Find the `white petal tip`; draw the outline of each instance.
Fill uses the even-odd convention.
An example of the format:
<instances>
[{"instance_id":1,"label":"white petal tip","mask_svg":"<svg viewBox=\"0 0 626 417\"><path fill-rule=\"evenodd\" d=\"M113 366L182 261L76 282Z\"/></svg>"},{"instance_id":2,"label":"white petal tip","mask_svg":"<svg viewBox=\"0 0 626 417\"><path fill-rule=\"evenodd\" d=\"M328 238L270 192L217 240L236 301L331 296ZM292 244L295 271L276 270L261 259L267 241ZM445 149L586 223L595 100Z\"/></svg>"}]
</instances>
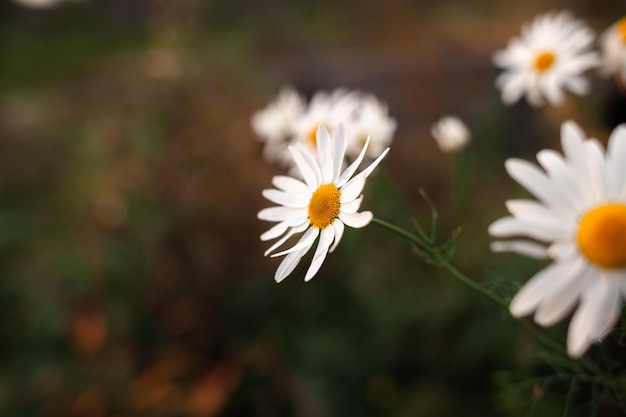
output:
<instances>
[{"instance_id":1,"label":"white petal tip","mask_svg":"<svg viewBox=\"0 0 626 417\"><path fill-rule=\"evenodd\" d=\"M522 301L526 301L518 297L515 297L512 301L509 307L509 310L512 316L516 318L521 318L529 315L534 311L534 306L528 305Z\"/></svg>"},{"instance_id":2,"label":"white petal tip","mask_svg":"<svg viewBox=\"0 0 626 417\"><path fill-rule=\"evenodd\" d=\"M591 342L584 340L582 341L577 341L576 343L572 342L573 343L568 343L567 351L569 356L574 359L582 357L589 347Z\"/></svg>"}]
</instances>

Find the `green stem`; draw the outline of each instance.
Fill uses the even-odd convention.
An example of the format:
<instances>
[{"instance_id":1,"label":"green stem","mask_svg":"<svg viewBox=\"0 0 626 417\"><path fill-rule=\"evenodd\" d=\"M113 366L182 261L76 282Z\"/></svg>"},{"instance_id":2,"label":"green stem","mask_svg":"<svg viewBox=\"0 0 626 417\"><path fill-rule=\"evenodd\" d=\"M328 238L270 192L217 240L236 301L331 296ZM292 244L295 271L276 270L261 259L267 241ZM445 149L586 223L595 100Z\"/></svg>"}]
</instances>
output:
<instances>
[{"instance_id":1,"label":"green stem","mask_svg":"<svg viewBox=\"0 0 626 417\"><path fill-rule=\"evenodd\" d=\"M471 279L457 269L443 256L439 252L437 248L423 239L399 227L380 219L374 218L371 222L392 232L405 239L416 246L430 257L438 265L444 268L454 277L463 284L476 292L489 299L496 304L512 318L517 319L511 315L508 307L508 303L496 294ZM543 333L531 324L523 320L516 320L526 332L540 343L566 359L571 359L564 348L559 344ZM578 363L589 371L599 375L604 373L594 365L583 359L579 359Z\"/></svg>"}]
</instances>

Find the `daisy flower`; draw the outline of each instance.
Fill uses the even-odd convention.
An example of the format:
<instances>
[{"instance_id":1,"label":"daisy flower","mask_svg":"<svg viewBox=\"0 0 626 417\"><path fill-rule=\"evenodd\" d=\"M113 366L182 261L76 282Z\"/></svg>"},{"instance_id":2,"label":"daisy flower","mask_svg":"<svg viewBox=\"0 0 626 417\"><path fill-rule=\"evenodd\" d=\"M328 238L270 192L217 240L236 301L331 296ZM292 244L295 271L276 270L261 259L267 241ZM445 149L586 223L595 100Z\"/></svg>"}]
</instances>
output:
<instances>
[{"instance_id":1,"label":"daisy flower","mask_svg":"<svg viewBox=\"0 0 626 417\"><path fill-rule=\"evenodd\" d=\"M278 97L264 109L257 112L252 116L251 122L253 130L259 138L265 145L263 152L264 157L268 162L286 165L291 159L287 148L294 133L295 126L302 115L305 107L303 98L293 89L289 87L283 87L279 93Z\"/></svg>"},{"instance_id":2,"label":"daisy flower","mask_svg":"<svg viewBox=\"0 0 626 417\"><path fill-rule=\"evenodd\" d=\"M604 75L608 76L612 75L616 75L624 82L626 82L626 17L623 18L612 25L601 35L600 40L602 51L602 64L599 71Z\"/></svg>"},{"instance_id":3,"label":"daisy flower","mask_svg":"<svg viewBox=\"0 0 626 417\"><path fill-rule=\"evenodd\" d=\"M319 236L319 240L310 266L305 276L305 281L312 279L320 268L328 252L332 252L341 240L345 225L356 228L361 228L369 224L373 217L370 211L358 212L362 199L361 193L364 187L366 179L390 149L385 149L375 161L357 175L353 176L365 156L369 142L368 139L357 159L342 172L346 143L342 127L338 126L333 142L325 126L319 126L316 136L316 155L312 155L304 146L298 145L289 148L304 181L288 176L275 176L272 181L276 189L263 190L263 196L279 206L263 209L258 214L259 219L278 223L261 235L261 240L265 241L280 238L265 252L273 257L286 255L276 271L275 280L279 283L293 271L301 259L311 248ZM303 233L298 242L288 249L278 252L273 252L298 233Z\"/></svg>"},{"instance_id":4,"label":"daisy flower","mask_svg":"<svg viewBox=\"0 0 626 417\"><path fill-rule=\"evenodd\" d=\"M347 147L347 155L353 159L359 154L364 144L368 137L370 138L370 145L367 152L367 157L374 158L390 145L397 126L397 122L389 116L387 106L372 95L364 95L358 99L358 105L352 121L346 125Z\"/></svg>"},{"instance_id":5,"label":"daisy flower","mask_svg":"<svg viewBox=\"0 0 626 417\"><path fill-rule=\"evenodd\" d=\"M431 133L438 145L441 151L445 153L453 153L465 148L471 139L471 135L469 130L465 124L458 118L454 116L444 116L436 123L431 128Z\"/></svg>"},{"instance_id":6,"label":"daisy flower","mask_svg":"<svg viewBox=\"0 0 626 417\"><path fill-rule=\"evenodd\" d=\"M334 136L340 123L344 125L344 129L349 130L349 126L353 123L355 115L360 103L358 93L349 91L344 89L336 89L332 93L322 92L317 92L311 99L308 105L294 127L294 141L301 144L311 152L314 153L316 148L317 132L319 126L322 125L330 134Z\"/></svg>"},{"instance_id":7,"label":"daisy flower","mask_svg":"<svg viewBox=\"0 0 626 417\"><path fill-rule=\"evenodd\" d=\"M496 79L496 84L501 90L502 100L507 104L512 104L525 95L532 106L542 106L545 100L554 105L561 105L564 100L564 89L578 95L586 95L589 90L589 82L581 75L586 71L598 65L600 61L597 52L590 51L595 36L582 21L574 19L567 11L556 14L546 14L536 17L530 25L523 26L521 36L511 39L506 49L498 51L494 54L494 63L505 71Z\"/></svg>"},{"instance_id":8,"label":"daisy flower","mask_svg":"<svg viewBox=\"0 0 626 417\"><path fill-rule=\"evenodd\" d=\"M496 251L510 251L537 258L545 258L553 261L550 265L533 276L515 296L510 304L510 312L518 318L534 312L535 323L548 327L564 318L575 309L568 331L567 346L569 354L574 357L581 356L589 346L608 332L617 320L626 297L626 125L619 126L611 134L606 152L595 139L587 139L580 127L570 120L562 125L561 138L564 155L551 150L542 150L536 155L541 168L526 161L511 158L504 164L509 175L536 197L538 201L525 199L507 201L506 205L511 215L496 221L489 228L490 234L499 238L524 237L531 239L492 243L492 249Z\"/></svg>"}]
</instances>

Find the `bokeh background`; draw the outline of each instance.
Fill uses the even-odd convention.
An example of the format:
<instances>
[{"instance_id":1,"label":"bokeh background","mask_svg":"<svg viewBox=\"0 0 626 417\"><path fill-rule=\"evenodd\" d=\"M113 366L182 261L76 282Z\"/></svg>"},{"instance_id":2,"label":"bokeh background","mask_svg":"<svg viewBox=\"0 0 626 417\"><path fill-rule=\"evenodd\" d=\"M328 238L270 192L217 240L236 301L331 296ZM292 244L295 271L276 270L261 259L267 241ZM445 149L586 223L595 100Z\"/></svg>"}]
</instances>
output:
<instances>
[{"instance_id":1,"label":"bokeh background","mask_svg":"<svg viewBox=\"0 0 626 417\"><path fill-rule=\"evenodd\" d=\"M282 85L291 85L309 97L317 91L344 87L373 93L387 104L398 125L391 152L367 185L364 206L380 217L410 229L412 217L430 228L430 210L418 192L423 187L439 210L439 236L445 240L457 225L462 230L453 262L470 275L506 297L543 264L516 256L490 254L486 226L505 213L504 200L524 194L505 174L502 161L511 156L530 158L542 147L559 148L559 124L570 117L603 141L623 113L612 81L589 74L595 90L588 98L571 97L563 108L530 109L525 103L504 107L493 84L496 73L490 56L536 14L568 8L598 33L624 15L624 4L613 0L561 0L320 1L83 0L36 9L1 0L0 21L0 416L245 416L249 417L587 415L586 396L565 383L548 385L540 380L548 367L537 358L537 347L505 314L434 267L421 264L404 241L374 226L348 232L312 282L303 283L306 261L280 286L272 279L279 260L262 257L266 246L258 236L270 226L256 219L257 211L269 205L260 195L280 169L264 162L249 117L272 100ZM442 114L458 114L472 129L474 139L470 147L457 156L441 154L429 133L430 125ZM564 339L565 326L548 329L559 341Z\"/></svg>"}]
</instances>

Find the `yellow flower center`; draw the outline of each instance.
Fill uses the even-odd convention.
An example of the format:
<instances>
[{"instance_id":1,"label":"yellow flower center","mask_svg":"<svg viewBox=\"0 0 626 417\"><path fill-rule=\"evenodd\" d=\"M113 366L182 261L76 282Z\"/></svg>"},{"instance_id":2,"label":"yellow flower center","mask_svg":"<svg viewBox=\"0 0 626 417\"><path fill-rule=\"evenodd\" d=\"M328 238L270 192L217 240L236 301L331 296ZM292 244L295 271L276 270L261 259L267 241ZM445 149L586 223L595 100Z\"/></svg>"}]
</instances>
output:
<instances>
[{"instance_id":1,"label":"yellow flower center","mask_svg":"<svg viewBox=\"0 0 626 417\"><path fill-rule=\"evenodd\" d=\"M310 200L308 208L308 218L313 226L322 229L328 226L339 216L340 210L340 202L341 192L334 184L329 183L320 186L313 194Z\"/></svg>"},{"instance_id":2,"label":"yellow flower center","mask_svg":"<svg viewBox=\"0 0 626 417\"><path fill-rule=\"evenodd\" d=\"M540 72L546 71L548 69L552 66L555 60L555 55L551 52L547 51L539 54L536 58L534 64L535 69Z\"/></svg>"},{"instance_id":3,"label":"yellow flower center","mask_svg":"<svg viewBox=\"0 0 626 417\"><path fill-rule=\"evenodd\" d=\"M316 138L318 128L321 126L324 126L330 134L331 133L329 128L328 127L325 123L319 123L314 126L314 128L309 132L308 137L309 141L315 146L317 142L317 136Z\"/></svg>"},{"instance_id":4,"label":"yellow flower center","mask_svg":"<svg viewBox=\"0 0 626 417\"><path fill-rule=\"evenodd\" d=\"M577 235L577 242L580 250L590 262L600 267L610 269L617 269L626 267L626 205L616 203L612 203L596 207L585 214L580 222Z\"/></svg>"},{"instance_id":5,"label":"yellow flower center","mask_svg":"<svg viewBox=\"0 0 626 417\"><path fill-rule=\"evenodd\" d=\"M626 42L626 17L623 17L617 24L617 29L622 38L622 40L625 44Z\"/></svg>"}]
</instances>

